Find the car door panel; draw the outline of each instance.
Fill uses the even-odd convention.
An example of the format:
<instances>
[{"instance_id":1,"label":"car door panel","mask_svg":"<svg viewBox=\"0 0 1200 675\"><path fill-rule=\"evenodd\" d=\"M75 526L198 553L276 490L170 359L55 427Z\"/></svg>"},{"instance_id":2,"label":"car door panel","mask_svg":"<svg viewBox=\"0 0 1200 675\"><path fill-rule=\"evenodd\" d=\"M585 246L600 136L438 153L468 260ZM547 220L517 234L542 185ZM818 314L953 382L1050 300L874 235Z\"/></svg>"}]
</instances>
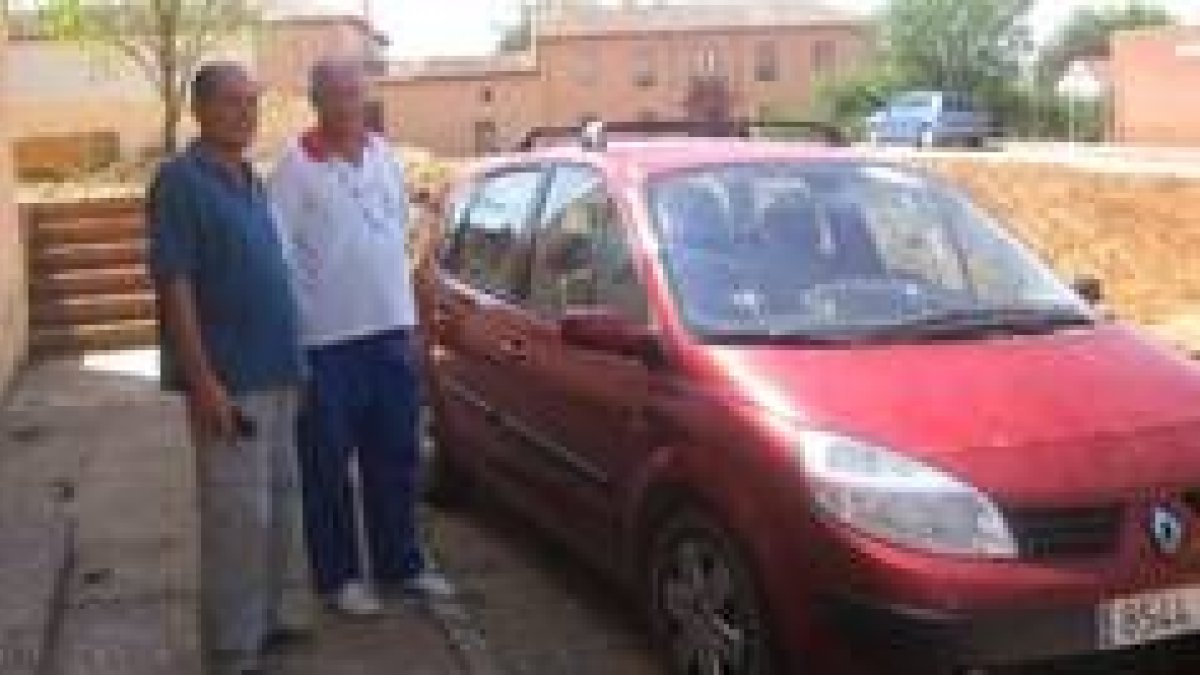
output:
<instances>
[{"instance_id":1,"label":"car door panel","mask_svg":"<svg viewBox=\"0 0 1200 675\"><path fill-rule=\"evenodd\" d=\"M558 319L571 297L555 297L557 287L587 288L591 257L597 252L596 242L571 238L586 231L596 206L603 205L612 221L595 224L609 228L620 227L598 174L588 168L567 166L556 170L535 245L534 273L525 333L528 360L511 372L519 373L523 394L516 417L526 440L523 459L526 482L546 513L554 514L552 526L577 548L597 560L614 553L620 488L645 454L646 437L643 412L648 388L648 368L639 360L570 347L563 343ZM546 274L550 257L562 268L555 274ZM562 231L570 226L580 230L565 238ZM590 298L589 306L600 306L600 298ZM554 242L564 245L558 251L549 251ZM565 197L555 193L564 182ZM627 246L622 233L619 246Z\"/></svg>"},{"instance_id":2,"label":"car door panel","mask_svg":"<svg viewBox=\"0 0 1200 675\"><path fill-rule=\"evenodd\" d=\"M510 346L502 341L520 333L508 323L507 307L516 305L528 281L526 260L533 222L544 187L545 171L541 166L515 166L483 177L453 243L431 307L426 308L433 326L432 359L437 372L435 379L446 427L455 430L478 456L469 459L485 478L512 461L515 442L501 422L517 394L509 384L506 360L499 356Z\"/></svg>"}]
</instances>

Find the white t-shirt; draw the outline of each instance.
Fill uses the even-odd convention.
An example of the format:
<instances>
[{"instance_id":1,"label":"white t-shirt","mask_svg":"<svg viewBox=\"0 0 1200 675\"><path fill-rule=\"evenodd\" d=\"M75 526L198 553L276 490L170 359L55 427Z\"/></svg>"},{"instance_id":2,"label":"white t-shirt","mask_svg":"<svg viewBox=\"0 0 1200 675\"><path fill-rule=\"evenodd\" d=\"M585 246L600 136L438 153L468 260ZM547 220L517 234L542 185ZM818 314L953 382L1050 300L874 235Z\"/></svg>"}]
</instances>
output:
<instances>
[{"instance_id":1,"label":"white t-shirt","mask_svg":"<svg viewBox=\"0 0 1200 675\"><path fill-rule=\"evenodd\" d=\"M323 151L315 132L289 144L278 164L271 185L281 235L292 268L301 316L303 344L310 347L326 346L395 329L410 328L416 324L416 311L406 246L407 206L403 169L389 144L379 136L370 138L359 166Z\"/></svg>"}]
</instances>

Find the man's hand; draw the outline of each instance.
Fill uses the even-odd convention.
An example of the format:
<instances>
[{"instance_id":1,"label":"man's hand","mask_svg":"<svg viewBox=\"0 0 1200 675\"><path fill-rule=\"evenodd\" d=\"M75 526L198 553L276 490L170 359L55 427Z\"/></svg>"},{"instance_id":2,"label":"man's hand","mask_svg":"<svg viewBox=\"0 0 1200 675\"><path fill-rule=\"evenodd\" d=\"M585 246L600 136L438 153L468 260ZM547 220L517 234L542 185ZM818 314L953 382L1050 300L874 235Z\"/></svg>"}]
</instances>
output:
<instances>
[{"instance_id":1,"label":"man's hand","mask_svg":"<svg viewBox=\"0 0 1200 675\"><path fill-rule=\"evenodd\" d=\"M222 385L215 380L207 380L188 393L188 413L193 432L201 441L233 442L237 438L238 430L236 408Z\"/></svg>"},{"instance_id":2,"label":"man's hand","mask_svg":"<svg viewBox=\"0 0 1200 675\"><path fill-rule=\"evenodd\" d=\"M165 337L173 342L186 387L189 418L193 434L201 441L231 442L237 439L238 431L236 410L225 387L210 365L201 336L200 323L191 283L186 277L178 277L160 284L158 288L162 305Z\"/></svg>"}]
</instances>

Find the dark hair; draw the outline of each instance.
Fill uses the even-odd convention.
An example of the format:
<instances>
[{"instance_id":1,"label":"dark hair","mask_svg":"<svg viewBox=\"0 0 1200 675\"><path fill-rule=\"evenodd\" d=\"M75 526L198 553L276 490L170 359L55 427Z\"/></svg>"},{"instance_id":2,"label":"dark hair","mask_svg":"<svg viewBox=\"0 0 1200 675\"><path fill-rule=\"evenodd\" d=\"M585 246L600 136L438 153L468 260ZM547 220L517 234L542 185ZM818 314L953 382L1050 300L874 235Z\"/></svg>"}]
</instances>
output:
<instances>
[{"instance_id":1,"label":"dark hair","mask_svg":"<svg viewBox=\"0 0 1200 675\"><path fill-rule=\"evenodd\" d=\"M202 65L197 71L191 85L191 98L193 106L201 104L216 95L222 85L232 77L245 75L245 68L236 62L213 62Z\"/></svg>"}]
</instances>

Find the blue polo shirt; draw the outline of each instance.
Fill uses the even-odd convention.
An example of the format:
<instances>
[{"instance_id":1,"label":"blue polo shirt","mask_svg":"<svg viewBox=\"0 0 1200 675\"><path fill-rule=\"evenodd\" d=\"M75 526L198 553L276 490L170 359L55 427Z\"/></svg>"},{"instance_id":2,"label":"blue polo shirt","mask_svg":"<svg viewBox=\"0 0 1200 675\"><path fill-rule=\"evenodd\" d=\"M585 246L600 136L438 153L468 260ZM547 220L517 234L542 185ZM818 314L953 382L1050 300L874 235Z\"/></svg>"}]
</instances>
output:
<instances>
[{"instance_id":1,"label":"blue polo shirt","mask_svg":"<svg viewBox=\"0 0 1200 675\"><path fill-rule=\"evenodd\" d=\"M249 165L243 166L247 180L239 181L195 142L185 152L161 166L147 197L147 219L150 237L149 258L151 272L159 284L185 276L193 285L203 340L212 368L231 393L241 394L299 383L304 371L299 340L298 312L290 283L289 271L266 190ZM184 382L169 339L162 340L162 382L166 389L182 391Z\"/></svg>"}]
</instances>

